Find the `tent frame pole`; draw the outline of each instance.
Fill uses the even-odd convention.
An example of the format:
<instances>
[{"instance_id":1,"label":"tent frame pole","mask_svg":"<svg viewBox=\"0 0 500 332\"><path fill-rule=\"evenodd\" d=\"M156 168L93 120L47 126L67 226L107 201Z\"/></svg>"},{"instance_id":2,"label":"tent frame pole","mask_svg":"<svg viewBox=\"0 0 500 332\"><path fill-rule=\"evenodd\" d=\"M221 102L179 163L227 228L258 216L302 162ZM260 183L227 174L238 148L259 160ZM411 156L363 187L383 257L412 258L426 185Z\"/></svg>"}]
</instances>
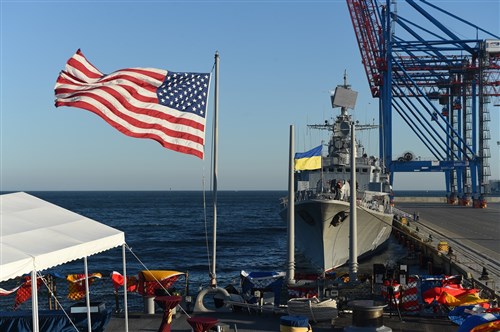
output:
<instances>
[{"instance_id":1,"label":"tent frame pole","mask_svg":"<svg viewBox=\"0 0 500 332\"><path fill-rule=\"evenodd\" d=\"M125 313L124 311L125 319L125 332L128 332L128 311L127 288L128 290L127 281L126 260L126 244L125 242L122 246L122 254L124 282L123 287L124 285L124 303Z\"/></svg>"},{"instance_id":2,"label":"tent frame pole","mask_svg":"<svg viewBox=\"0 0 500 332\"><path fill-rule=\"evenodd\" d=\"M39 332L39 319L38 310L37 283L37 272L34 261L33 259L33 269L31 275L31 280L32 302L32 314L33 332Z\"/></svg>"},{"instance_id":3,"label":"tent frame pole","mask_svg":"<svg viewBox=\"0 0 500 332\"><path fill-rule=\"evenodd\" d=\"M89 292L90 294L88 275L88 269L87 258L86 256L82 259L84 259L84 269L85 279L86 299L87 314L88 328L88 332L92 332L91 312L90 311L90 297Z\"/></svg>"}]
</instances>

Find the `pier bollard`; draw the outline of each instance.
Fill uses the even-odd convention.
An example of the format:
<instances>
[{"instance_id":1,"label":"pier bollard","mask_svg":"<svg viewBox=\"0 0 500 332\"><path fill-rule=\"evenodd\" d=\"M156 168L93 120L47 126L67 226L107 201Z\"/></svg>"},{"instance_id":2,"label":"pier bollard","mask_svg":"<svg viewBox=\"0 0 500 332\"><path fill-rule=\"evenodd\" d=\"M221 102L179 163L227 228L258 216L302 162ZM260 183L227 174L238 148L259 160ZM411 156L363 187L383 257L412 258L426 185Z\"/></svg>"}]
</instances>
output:
<instances>
[{"instance_id":1,"label":"pier bollard","mask_svg":"<svg viewBox=\"0 0 500 332\"><path fill-rule=\"evenodd\" d=\"M483 267L481 275L479 278L480 281L486 285L484 286L486 286L494 290L495 288L495 281L489 277L489 273L487 272L486 267Z\"/></svg>"},{"instance_id":2,"label":"pier bollard","mask_svg":"<svg viewBox=\"0 0 500 332\"><path fill-rule=\"evenodd\" d=\"M366 332L370 331L385 332L391 332L392 329L383 325L383 310L387 305L381 302L370 300L356 300L348 302L348 305L353 308L352 325L343 329L346 332L359 332L361 331Z\"/></svg>"}]
</instances>

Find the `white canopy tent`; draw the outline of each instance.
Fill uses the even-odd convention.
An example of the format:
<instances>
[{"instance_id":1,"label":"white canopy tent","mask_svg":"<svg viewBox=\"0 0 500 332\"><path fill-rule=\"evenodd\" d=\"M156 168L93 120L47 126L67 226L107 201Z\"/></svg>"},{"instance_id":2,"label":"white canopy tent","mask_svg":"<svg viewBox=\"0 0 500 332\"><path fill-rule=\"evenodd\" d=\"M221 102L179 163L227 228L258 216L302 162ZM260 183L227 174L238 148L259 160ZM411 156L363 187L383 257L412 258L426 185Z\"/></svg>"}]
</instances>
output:
<instances>
[{"instance_id":1,"label":"white canopy tent","mask_svg":"<svg viewBox=\"0 0 500 332\"><path fill-rule=\"evenodd\" d=\"M0 195L0 282L26 274L31 272L32 280L36 280L37 272L78 259L84 259L85 269L85 275L88 276L87 265L87 257L122 245L124 278L126 283L125 246L125 237L123 232L45 201L23 192ZM33 331L39 332L37 291L36 282L32 282L32 297ZM89 331L91 331L90 308L90 298L87 290L87 311ZM127 292L124 292L126 329L128 332ZM86 289L89 290L87 277L86 282Z\"/></svg>"}]
</instances>

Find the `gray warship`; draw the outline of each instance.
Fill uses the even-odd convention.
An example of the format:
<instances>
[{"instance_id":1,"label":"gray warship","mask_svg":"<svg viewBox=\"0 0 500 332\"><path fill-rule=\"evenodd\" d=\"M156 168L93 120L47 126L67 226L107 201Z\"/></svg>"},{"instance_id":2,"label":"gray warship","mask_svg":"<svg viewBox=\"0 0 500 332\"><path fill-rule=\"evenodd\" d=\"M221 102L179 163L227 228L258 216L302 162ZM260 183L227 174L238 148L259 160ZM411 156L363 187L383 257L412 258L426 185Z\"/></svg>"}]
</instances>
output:
<instances>
[{"instance_id":1,"label":"gray warship","mask_svg":"<svg viewBox=\"0 0 500 332\"><path fill-rule=\"evenodd\" d=\"M391 187L388 180L388 175L384 173L378 158L366 154L363 147L359 141L351 142L351 126L353 120L347 109L354 109L357 93L350 88L344 75L344 84L337 86L331 96L333 109L340 107L340 114L331 122L326 121L320 125L309 125L310 128L325 129L332 132L330 138L326 155L322 152L320 169L296 171L294 173L295 191L294 195L295 213L295 245L308 268L321 272L328 272L347 263L349 259L349 243L350 201L351 144L356 144L356 159L357 223L358 257L362 258L372 254L387 241L391 233L393 217L391 199ZM286 222L288 213L288 198L283 198L280 215ZM374 128L377 126L355 124L355 131Z\"/></svg>"}]
</instances>

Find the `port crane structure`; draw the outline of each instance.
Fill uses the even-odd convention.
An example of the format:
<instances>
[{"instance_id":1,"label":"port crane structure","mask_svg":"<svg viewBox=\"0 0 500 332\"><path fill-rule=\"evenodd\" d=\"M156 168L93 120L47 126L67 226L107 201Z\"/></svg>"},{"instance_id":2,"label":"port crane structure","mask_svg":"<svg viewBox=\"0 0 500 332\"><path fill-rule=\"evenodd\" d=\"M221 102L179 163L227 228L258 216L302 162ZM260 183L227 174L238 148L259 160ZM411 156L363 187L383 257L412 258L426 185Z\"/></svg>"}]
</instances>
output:
<instances>
[{"instance_id":1,"label":"port crane structure","mask_svg":"<svg viewBox=\"0 0 500 332\"><path fill-rule=\"evenodd\" d=\"M489 193L490 160L490 108L500 103L500 37L481 28L425 0L407 0L403 3L412 13L406 17L399 15L396 0L381 2L374 0L346 0L354 29L372 96L379 99L379 149L380 159L393 184L395 172L444 172L448 203L486 207L486 198ZM393 156L392 120L395 113L399 115L430 152L434 160L419 160L409 151L398 157ZM475 30L476 37L470 39L461 39L440 20L431 15L431 11L447 17L446 22L456 22ZM425 23L415 23L416 18Z\"/></svg>"}]
</instances>

